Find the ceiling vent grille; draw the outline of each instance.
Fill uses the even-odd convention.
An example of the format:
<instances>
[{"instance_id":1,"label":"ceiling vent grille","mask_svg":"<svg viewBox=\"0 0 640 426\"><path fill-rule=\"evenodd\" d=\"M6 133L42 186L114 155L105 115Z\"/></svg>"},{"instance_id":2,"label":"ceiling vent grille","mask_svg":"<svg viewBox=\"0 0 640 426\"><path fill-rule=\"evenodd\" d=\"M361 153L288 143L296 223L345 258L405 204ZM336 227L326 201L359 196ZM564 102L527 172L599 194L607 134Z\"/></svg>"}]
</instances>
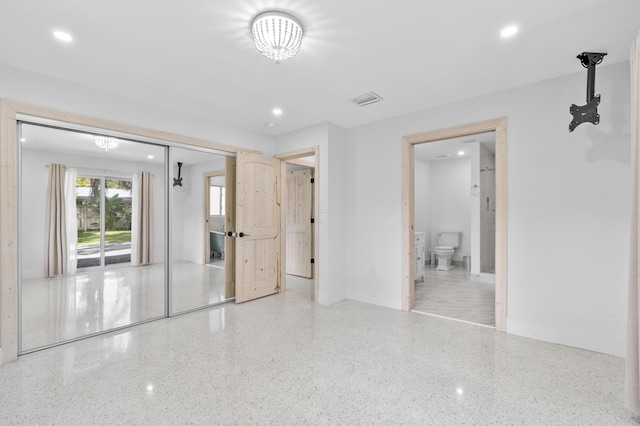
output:
<instances>
[{"instance_id":1,"label":"ceiling vent grille","mask_svg":"<svg viewBox=\"0 0 640 426\"><path fill-rule=\"evenodd\" d=\"M370 92L348 100L348 101L358 106L364 106L379 102L383 100L380 96L373 92Z\"/></svg>"}]
</instances>

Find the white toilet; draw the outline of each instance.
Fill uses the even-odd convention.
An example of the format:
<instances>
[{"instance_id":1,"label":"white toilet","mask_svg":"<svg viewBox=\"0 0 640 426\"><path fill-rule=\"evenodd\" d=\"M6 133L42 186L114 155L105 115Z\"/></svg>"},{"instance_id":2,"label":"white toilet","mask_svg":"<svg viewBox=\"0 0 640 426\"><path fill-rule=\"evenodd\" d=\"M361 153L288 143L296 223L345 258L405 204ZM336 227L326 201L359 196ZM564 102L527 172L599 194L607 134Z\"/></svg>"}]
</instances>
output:
<instances>
[{"instance_id":1,"label":"white toilet","mask_svg":"<svg viewBox=\"0 0 640 426\"><path fill-rule=\"evenodd\" d=\"M451 264L451 259L455 251L460 245L461 231L439 231L434 252L437 259L437 265L436 270L443 270L447 271L455 268Z\"/></svg>"}]
</instances>

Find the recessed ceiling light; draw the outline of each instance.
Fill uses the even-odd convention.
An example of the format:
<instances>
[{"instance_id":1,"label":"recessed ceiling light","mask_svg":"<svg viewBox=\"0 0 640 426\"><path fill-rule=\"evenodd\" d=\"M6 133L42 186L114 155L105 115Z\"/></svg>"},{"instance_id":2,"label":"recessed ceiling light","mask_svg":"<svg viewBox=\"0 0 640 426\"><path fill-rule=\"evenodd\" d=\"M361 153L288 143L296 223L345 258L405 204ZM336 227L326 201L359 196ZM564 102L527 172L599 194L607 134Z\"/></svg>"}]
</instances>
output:
<instances>
[{"instance_id":1,"label":"recessed ceiling light","mask_svg":"<svg viewBox=\"0 0 640 426\"><path fill-rule=\"evenodd\" d=\"M461 156L462 156L466 153L463 151L458 151L458 155Z\"/></svg>"},{"instance_id":2,"label":"recessed ceiling light","mask_svg":"<svg viewBox=\"0 0 640 426\"><path fill-rule=\"evenodd\" d=\"M274 115L278 116L282 115L283 112L282 109L278 108L274 108L273 111L272 111Z\"/></svg>"},{"instance_id":3,"label":"recessed ceiling light","mask_svg":"<svg viewBox=\"0 0 640 426\"><path fill-rule=\"evenodd\" d=\"M57 30L59 31L54 31L54 36L59 40L67 43L73 41L73 37L68 33L63 31L61 31Z\"/></svg>"},{"instance_id":4,"label":"recessed ceiling light","mask_svg":"<svg viewBox=\"0 0 640 426\"><path fill-rule=\"evenodd\" d=\"M276 124L274 123L266 123L265 126L269 128L275 128L276 126Z\"/></svg>"},{"instance_id":5,"label":"recessed ceiling light","mask_svg":"<svg viewBox=\"0 0 640 426\"><path fill-rule=\"evenodd\" d=\"M505 38L510 37L517 33L518 31L518 27L516 26L509 26L505 28L500 32L501 37Z\"/></svg>"},{"instance_id":6,"label":"recessed ceiling light","mask_svg":"<svg viewBox=\"0 0 640 426\"><path fill-rule=\"evenodd\" d=\"M152 155L148 155L147 158L150 159L154 159L154 156Z\"/></svg>"},{"instance_id":7,"label":"recessed ceiling light","mask_svg":"<svg viewBox=\"0 0 640 426\"><path fill-rule=\"evenodd\" d=\"M24 138L20 138L20 142L26 142L26 139Z\"/></svg>"}]
</instances>

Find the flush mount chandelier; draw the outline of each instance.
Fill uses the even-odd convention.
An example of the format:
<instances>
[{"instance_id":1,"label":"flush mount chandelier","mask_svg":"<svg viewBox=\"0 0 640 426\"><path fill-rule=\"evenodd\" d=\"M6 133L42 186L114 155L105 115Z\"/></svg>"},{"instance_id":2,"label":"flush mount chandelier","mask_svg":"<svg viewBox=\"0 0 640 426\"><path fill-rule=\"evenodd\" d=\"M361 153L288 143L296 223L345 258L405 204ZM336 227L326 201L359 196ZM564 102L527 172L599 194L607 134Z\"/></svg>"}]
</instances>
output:
<instances>
[{"instance_id":1,"label":"flush mount chandelier","mask_svg":"<svg viewBox=\"0 0 640 426\"><path fill-rule=\"evenodd\" d=\"M272 59L278 64L282 61L292 57L297 54L300 48L303 35L303 31L301 25L297 19L287 13L275 11L267 11L256 16L252 23L252 32L256 47L266 57Z\"/></svg>"},{"instance_id":2,"label":"flush mount chandelier","mask_svg":"<svg viewBox=\"0 0 640 426\"><path fill-rule=\"evenodd\" d=\"M118 147L119 143L119 140L115 138L111 137L101 136L94 136L94 140L96 145L100 148L105 150L105 152L109 151L110 149L114 149Z\"/></svg>"}]
</instances>

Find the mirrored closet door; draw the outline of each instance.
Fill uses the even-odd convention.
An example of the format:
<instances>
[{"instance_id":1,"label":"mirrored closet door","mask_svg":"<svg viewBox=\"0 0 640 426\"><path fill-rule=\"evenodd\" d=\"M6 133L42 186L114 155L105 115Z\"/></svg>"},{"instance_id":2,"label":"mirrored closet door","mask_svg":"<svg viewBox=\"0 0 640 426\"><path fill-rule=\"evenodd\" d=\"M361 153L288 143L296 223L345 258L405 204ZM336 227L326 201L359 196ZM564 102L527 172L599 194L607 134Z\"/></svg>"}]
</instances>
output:
<instances>
[{"instance_id":1,"label":"mirrored closet door","mask_svg":"<svg viewBox=\"0 0 640 426\"><path fill-rule=\"evenodd\" d=\"M234 158L215 153L174 147L171 150L173 181L171 197L171 251L172 255L171 282L171 315L182 313L231 300L235 297L233 282L233 254L232 239L226 236L227 229L233 221L233 203L234 185L230 176Z\"/></svg>"},{"instance_id":2,"label":"mirrored closet door","mask_svg":"<svg viewBox=\"0 0 640 426\"><path fill-rule=\"evenodd\" d=\"M102 135L27 123L19 123L20 180L19 184L20 260L20 354L95 334L167 316L167 283L165 271L166 199L165 192L167 147L153 144L109 137Z\"/></svg>"}]
</instances>

